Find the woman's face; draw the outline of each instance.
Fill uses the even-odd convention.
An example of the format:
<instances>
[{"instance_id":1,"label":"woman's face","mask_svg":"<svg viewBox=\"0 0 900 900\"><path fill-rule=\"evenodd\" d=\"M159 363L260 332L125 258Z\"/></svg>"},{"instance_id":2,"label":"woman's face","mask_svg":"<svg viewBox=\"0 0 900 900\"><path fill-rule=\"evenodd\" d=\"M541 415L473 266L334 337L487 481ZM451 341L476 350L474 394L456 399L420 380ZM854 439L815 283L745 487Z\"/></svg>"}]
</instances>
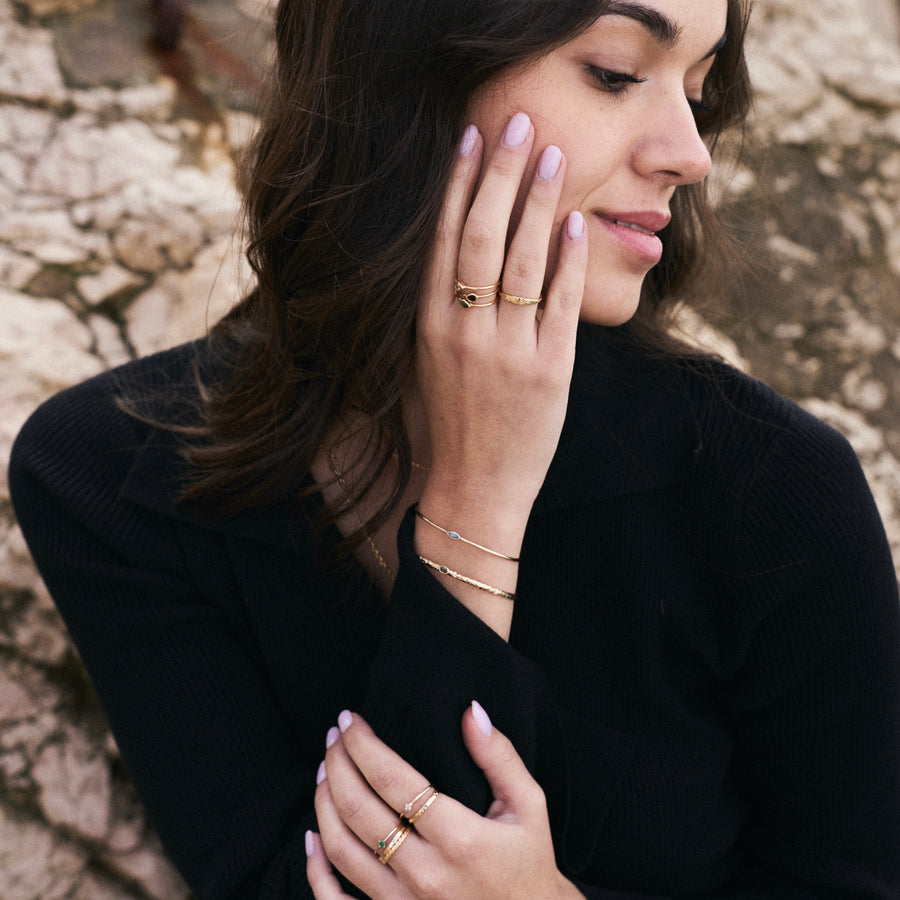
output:
<instances>
[{"instance_id":1,"label":"woman's face","mask_svg":"<svg viewBox=\"0 0 900 900\"><path fill-rule=\"evenodd\" d=\"M710 156L695 124L695 108L701 99L703 83L726 31L727 0L612 0L609 10L582 34L528 66L521 67L484 85L473 97L468 116L482 132L487 150L496 145L510 117L519 110L529 114L535 129L535 142L526 185L543 148L555 143L566 156L567 169L555 225L546 280L552 276L561 223L573 208L584 214L589 240L589 263L581 318L598 324L615 325L627 321L636 311L643 278L659 260L663 248L658 233L669 221L669 204L676 187L703 180L710 168Z\"/></svg>"}]
</instances>

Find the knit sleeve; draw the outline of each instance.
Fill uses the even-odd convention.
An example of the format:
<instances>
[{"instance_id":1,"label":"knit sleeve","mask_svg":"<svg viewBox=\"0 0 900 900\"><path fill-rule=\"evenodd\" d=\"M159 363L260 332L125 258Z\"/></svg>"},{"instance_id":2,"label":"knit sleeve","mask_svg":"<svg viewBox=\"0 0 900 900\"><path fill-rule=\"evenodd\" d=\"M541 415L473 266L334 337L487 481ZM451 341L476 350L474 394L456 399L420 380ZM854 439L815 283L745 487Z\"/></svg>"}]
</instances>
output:
<instances>
[{"instance_id":1,"label":"knit sleeve","mask_svg":"<svg viewBox=\"0 0 900 900\"><path fill-rule=\"evenodd\" d=\"M747 491L740 504L740 534L735 546L744 568L734 587L729 616L735 624L733 674L722 696L735 738L735 763L747 804L745 886L728 897L893 898L900 896L900 611L894 567L879 515L856 457L844 438L798 410L748 472Z\"/></svg>"},{"instance_id":2,"label":"knit sleeve","mask_svg":"<svg viewBox=\"0 0 900 900\"><path fill-rule=\"evenodd\" d=\"M311 898L305 874L304 831L313 825L314 764L306 762L258 662L252 658L240 636L239 613L201 596L191 578L172 521L121 499L118 492L147 430L115 409L108 376L53 397L33 415L17 438L10 464L10 485L17 515L39 569L67 625L100 698L131 777L169 854L199 897Z\"/></svg>"}]
</instances>

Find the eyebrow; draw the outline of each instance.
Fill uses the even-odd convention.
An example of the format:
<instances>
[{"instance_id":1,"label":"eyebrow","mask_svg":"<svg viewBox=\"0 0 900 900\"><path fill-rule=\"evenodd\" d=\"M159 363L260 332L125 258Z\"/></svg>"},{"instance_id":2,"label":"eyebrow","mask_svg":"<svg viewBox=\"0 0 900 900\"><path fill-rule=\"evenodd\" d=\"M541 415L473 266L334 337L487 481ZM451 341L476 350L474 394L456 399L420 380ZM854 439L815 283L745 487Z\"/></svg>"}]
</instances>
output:
<instances>
[{"instance_id":1,"label":"eyebrow","mask_svg":"<svg viewBox=\"0 0 900 900\"><path fill-rule=\"evenodd\" d=\"M666 48L671 48L678 42L682 29L670 18L656 9L631 0L612 0L605 9L603 15L618 15L630 18L638 22L648 30L656 42ZM707 59L715 55L724 47L727 37L727 30L714 46L702 59Z\"/></svg>"}]
</instances>

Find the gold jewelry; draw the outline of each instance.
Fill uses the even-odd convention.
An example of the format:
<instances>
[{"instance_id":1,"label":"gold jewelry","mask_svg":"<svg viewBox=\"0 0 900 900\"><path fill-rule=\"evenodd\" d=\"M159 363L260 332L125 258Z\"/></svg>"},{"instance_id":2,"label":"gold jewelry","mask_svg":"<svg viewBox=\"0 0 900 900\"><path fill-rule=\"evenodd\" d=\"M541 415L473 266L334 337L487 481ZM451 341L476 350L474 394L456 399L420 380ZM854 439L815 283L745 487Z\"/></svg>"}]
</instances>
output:
<instances>
[{"instance_id":1,"label":"gold jewelry","mask_svg":"<svg viewBox=\"0 0 900 900\"><path fill-rule=\"evenodd\" d=\"M422 514L416 504L415 511L416 516L446 535L453 541L460 541L501 559L518 563L519 558L509 556L493 550L461 536L458 532L445 529Z\"/></svg>"},{"instance_id":2,"label":"gold jewelry","mask_svg":"<svg viewBox=\"0 0 900 900\"><path fill-rule=\"evenodd\" d=\"M412 810L416 803L418 801L430 791L434 791L435 790L431 784L429 784L413 798L404 805L401 815L401 822L405 821L408 823L408 815Z\"/></svg>"},{"instance_id":3,"label":"gold jewelry","mask_svg":"<svg viewBox=\"0 0 900 900\"><path fill-rule=\"evenodd\" d=\"M515 600L515 594L494 586L489 585L485 583L461 574L444 565L439 564L420 555L419 560L425 565L461 582L485 591L494 595L498 596L511 600Z\"/></svg>"},{"instance_id":4,"label":"gold jewelry","mask_svg":"<svg viewBox=\"0 0 900 900\"><path fill-rule=\"evenodd\" d=\"M378 846L374 852L376 856L382 864L387 865L393 855L406 839L412 830L412 825L401 823L393 829L383 841L379 841Z\"/></svg>"},{"instance_id":5,"label":"gold jewelry","mask_svg":"<svg viewBox=\"0 0 900 900\"><path fill-rule=\"evenodd\" d=\"M434 789L432 794L412 817L407 820L410 827L414 826L415 822L422 816L437 798L440 793Z\"/></svg>"},{"instance_id":6,"label":"gold jewelry","mask_svg":"<svg viewBox=\"0 0 900 900\"><path fill-rule=\"evenodd\" d=\"M455 297L463 308L483 308L492 306L498 302L498 297L497 293L500 287L500 281L492 285L476 287L466 285L456 280L455 285ZM483 304L476 301L491 298Z\"/></svg>"},{"instance_id":7,"label":"gold jewelry","mask_svg":"<svg viewBox=\"0 0 900 900\"><path fill-rule=\"evenodd\" d=\"M542 295L536 298L525 298L508 294L502 291L498 292L499 299L521 306L529 306L539 304L543 299Z\"/></svg>"},{"instance_id":8,"label":"gold jewelry","mask_svg":"<svg viewBox=\"0 0 900 900\"><path fill-rule=\"evenodd\" d=\"M391 580L393 581L395 577L393 571L387 563L370 534L364 528L364 534L367 542L377 562L386 572ZM330 467L345 495L346 499L352 503L350 494L342 474L339 470L332 450L330 447L326 449ZM360 525L364 525L361 518L357 512L357 517L360 521Z\"/></svg>"}]
</instances>

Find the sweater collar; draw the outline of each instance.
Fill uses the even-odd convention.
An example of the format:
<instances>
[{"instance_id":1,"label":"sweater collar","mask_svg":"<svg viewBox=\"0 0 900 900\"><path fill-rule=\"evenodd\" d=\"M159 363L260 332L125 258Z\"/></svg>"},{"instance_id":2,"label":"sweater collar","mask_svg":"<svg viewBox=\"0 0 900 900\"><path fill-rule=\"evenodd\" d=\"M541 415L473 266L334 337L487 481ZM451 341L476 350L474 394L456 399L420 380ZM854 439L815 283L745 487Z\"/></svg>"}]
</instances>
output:
<instances>
[{"instance_id":1,"label":"sweater collar","mask_svg":"<svg viewBox=\"0 0 900 900\"><path fill-rule=\"evenodd\" d=\"M566 418L556 453L534 507L536 514L649 490L676 482L687 474L700 447L699 432L684 380L674 361L649 359L630 350L616 330L583 324L579 328L577 350ZM178 449L178 439L170 433L154 428L136 454L134 464L119 494L124 499L195 526L285 546L293 546L298 505L287 500L263 509L251 509L226 518L209 518L176 503L187 469Z\"/></svg>"},{"instance_id":2,"label":"sweater collar","mask_svg":"<svg viewBox=\"0 0 900 900\"><path fill-rule=\"evenodd\" d=\"M699 429L683 375L676 360L650 358L631 349L620 330L582 324L579 329L577 349L566 418L559 445L534 508L538 513L645 491L676 482L691 469L700 447Z\"/></svg>"}]
</instances>

